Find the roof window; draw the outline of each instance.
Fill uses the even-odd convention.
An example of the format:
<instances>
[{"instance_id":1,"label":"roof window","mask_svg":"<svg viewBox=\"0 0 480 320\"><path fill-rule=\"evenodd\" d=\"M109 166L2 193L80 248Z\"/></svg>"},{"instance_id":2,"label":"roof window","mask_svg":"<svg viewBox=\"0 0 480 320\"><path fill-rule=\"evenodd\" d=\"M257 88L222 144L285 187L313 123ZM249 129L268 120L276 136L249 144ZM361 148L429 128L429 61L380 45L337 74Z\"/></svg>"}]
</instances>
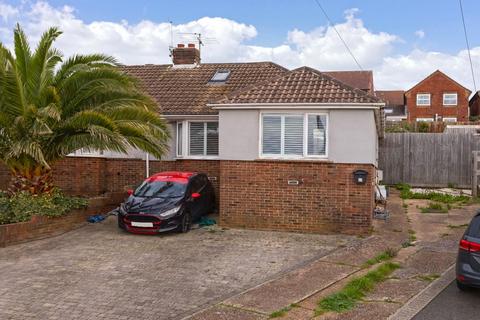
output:
<instances>
[{"instance_id":1,"label":"roof window","mask_svg":"<svg viewBox=\"0 0 480 320\"><path fill-rule=\"evenodd\" d=\"M230 74L230 70L222 69L224 70L217 70L216 72L210 80L209 82L219 83L221 82L225 82L228 78Z\"/></svg>"}]
</instances>

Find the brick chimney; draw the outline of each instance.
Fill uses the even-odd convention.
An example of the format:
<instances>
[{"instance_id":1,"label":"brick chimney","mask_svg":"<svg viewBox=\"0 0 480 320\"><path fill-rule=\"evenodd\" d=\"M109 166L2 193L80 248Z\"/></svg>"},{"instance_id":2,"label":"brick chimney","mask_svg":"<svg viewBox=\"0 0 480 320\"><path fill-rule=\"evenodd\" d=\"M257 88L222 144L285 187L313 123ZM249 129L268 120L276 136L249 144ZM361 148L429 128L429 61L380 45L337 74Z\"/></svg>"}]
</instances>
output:
<instances>
[{"instance_id":1,"label":"brick chimney","mask_svg":"<svg viewBox=\"0 0 480 320\"><path fill-rule=\"evenodd\" d=\"M186 48L184 44L178 44L177 47L172 50L172 57L174 65L187 65L200 64L200 52L195 46L195 44L189 44Z\"/></svg>"}]
</instances>

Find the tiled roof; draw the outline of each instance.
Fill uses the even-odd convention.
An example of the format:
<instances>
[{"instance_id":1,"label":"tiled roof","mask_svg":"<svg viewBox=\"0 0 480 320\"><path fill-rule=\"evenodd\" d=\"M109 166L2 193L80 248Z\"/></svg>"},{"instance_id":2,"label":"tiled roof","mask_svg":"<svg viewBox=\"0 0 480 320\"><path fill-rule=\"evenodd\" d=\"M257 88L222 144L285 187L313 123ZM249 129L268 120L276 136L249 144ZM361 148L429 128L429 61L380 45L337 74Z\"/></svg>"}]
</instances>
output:
<instances>
[{"instance_id":1,"label":"tiled roof","mask_svg":"<svg viewBox=\"0 0 480 320\"><path fill-rule=\"evenodd\" d=\"M178 68L171 65L135 65L122 67L127 73L138 78L144 88L157 102L161 113L165 115L179 115L214 114L218 112L207 106L207 103L220 99L234 91L275 78L288 72L288 70L272 62L260 62L256 63L204 63L192 68ZM218 70L230 70L230 74L226 82L222 84L208 82Z\"/></svg>"},{"instance_id":2,"label":"tiled roof","mask_svg":"<svg viewBox=\"0 0 480 320\"><path fill-rule=\"evenodd\" d=\"M270 103L378 103L382 101L376 97L366 93L362 90L351 87L340 81L316 70L308 67L301 67L269 81L235 92L223 99L216 102L216 104L242 104L247 103L251 104Z\"/></svg>"},{"instance_id":3,"label":"tiled roof","mask_svg":"<svg viewBox=\"0 0 480 320\"><path fill-rule=\"evenodd\" d=\"M392 106L405 105L405 97L404 99L405 92L402 90L394 90L382 91L378 90L380 91L375 91L375 95L385 102L387 106Z\"/></svg>"},{"instance_id":4,"label":"tiled roof","mask_svg":"<svg viewBox=\"0 0 480 320\"><path fill-rule=\"evenodd\" d=\"M363 90L368 93L373 94L374 87L373 82L373 75L372 71L326 71L322 72L352 87L357 88Z\"/></svg>"}]
</instances>

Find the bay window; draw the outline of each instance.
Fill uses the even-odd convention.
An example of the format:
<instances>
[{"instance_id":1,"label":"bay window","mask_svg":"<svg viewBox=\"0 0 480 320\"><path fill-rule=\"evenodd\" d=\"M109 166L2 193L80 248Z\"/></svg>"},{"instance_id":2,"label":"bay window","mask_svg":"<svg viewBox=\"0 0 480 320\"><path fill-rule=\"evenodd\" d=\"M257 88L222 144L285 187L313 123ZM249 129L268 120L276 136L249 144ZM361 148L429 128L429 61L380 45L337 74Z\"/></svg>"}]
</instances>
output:
<instances>
[{"instance_id":1,"label":"bay window","mask_svg":"<svg viewBox=\"0 0 480 320\"><path fill-rule=\"evenodd\" d=\"M261 144L261 156L266 157L281 157L290 158L313 157L325 157L327 154L326 150L327 136L327 114L262 114L262 121Z\"/></svg>"}]
</instances>

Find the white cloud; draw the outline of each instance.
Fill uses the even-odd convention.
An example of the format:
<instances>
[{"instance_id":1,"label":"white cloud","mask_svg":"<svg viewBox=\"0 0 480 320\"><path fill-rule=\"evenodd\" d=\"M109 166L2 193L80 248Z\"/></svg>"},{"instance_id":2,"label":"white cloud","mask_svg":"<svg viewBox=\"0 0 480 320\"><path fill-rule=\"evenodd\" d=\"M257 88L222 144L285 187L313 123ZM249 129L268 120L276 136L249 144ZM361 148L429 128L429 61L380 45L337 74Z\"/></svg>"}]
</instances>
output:
<instances>
[{"instance_id":1,"label":"white cloud","mask_svg":"<svg viewBox=\"0 0 480 320\"><path fill-rule=\"evenodd\" d=\"M416 37L420 38L418 39L423 39L425 36L425 32L422 30L416 30L418 31L414 31L416 32L414 33Z\"/></svg>"},{"instance_id":2,"label":"white cloud","mask_svg":"<svg viewBox=\"0 0 480 320\"><path fill-rule=\"evenodd\" d=\"M79 18L75 9L69 6L54 7L46 2L35 2L29 6L28 2L17 7L0 3L0 38L11 42L14 20L18 19L33 42L37 41L44 30L53 25L59 26L64 33L56 44L65 54L101 52L113 55L125 64L170 63L168 48L171 41L170 23L145 20L133 25L127 21L95 21L88 23ZM193 42L192 36L184 33L198 32L205 37L216 39L202 48L202 58L204 62L247 61L258 61L271 60L289 68L293 68L306 65L323 70L356 70L357 66L345 48L332 26L320 26L310 31L295 29L288 32L283 43L273 47L248 45L248 41L256 37L258 32L255 26L219 17L205 17L182 24L172 26L175 45L178 42ZM453 54L431 52L415 49L404 55L395 54L395 44L402 41L397 35L369 30L358 16L358 9L345 11L345 20L335 25L364 69L374 69L376 87L384 89L405 89L437 69L441 69L463 84L471 87L467 53L463 51ZM471 49L475 70L480 70L480 47ZM419 39L426 35L421 29L415 33Z\"/></svg>"},{"instance_id":3,"label":"white cloud","mask_svg":"<svg viewBox=\"0 0 480 320\"><path fill-rule=\"evenodd\" d=\"M6 22L11 18L15 17L18 13L20 11L16 8L10 5L2 3L0 3L0 19L1 17L3 21Z\"/></svg>"}]
</instances>

